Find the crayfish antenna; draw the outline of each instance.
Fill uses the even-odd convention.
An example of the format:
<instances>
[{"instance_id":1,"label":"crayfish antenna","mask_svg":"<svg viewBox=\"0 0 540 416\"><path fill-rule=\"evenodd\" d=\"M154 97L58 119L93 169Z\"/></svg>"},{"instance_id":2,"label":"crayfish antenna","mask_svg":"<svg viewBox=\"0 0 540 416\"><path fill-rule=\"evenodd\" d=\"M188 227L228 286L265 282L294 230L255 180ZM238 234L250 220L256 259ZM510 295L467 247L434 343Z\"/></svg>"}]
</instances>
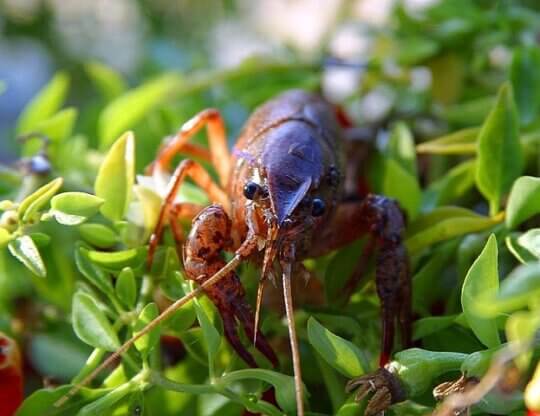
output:
<instances>
[{"instance_id":1,"label":"crayfish antenna","mask_svg":"<svg viewBox=\"0 0 540 416\"><path fill-rule=\"evenodd\" d=\"M150 322L139 332L126 342L116 351L105 360L80 382L75 385L63 396L54 403L54 407L58 408L88 384L100 373L107 367L111 365L116 359L122 355L139 339L153 329L163 321L169 317L181 307L194 298L203 293L205 289L222 279L239 266L243 257L237 254L222 268L211 277L198 287L180 299L176 301L164 310L160 315Z\"/></svg>"},{"instance_id":2,"label":"crayfish antenna","mask_svg":"<svg viewBox=\"0 0 540 416\"><path fill-rule=\"evenodd\" d=\"M282 272L283 287L283 291L287 322L289 330L289 334L293 365L295 392L297 407L297 416L304 416L303 387L301 371L300 358L297 335L295 326L293 305L291 285L292 266L291 262L282 263L283 274Z\"/></svg>"}]
</instances>

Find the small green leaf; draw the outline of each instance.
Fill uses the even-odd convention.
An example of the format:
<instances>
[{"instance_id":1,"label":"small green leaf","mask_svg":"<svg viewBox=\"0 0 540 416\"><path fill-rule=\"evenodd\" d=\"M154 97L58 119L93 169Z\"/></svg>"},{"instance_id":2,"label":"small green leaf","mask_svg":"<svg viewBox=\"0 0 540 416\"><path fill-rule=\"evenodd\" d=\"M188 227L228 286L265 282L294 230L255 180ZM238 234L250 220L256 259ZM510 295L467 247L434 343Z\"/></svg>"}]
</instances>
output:
<instances>
[{"instance_id":1,"label":"small green leaf","mask_svg":"<svg viewBox=\"0 0 540 416\"><path fill-rule=\"evenodd\" d=\"M204 338L208 347L208 359L211 369L212 367L216 356L221 342L221 338L220 334L215 327L212 322L207 312L198 299L194 299L194 306L197 317L203 333Z\"/></svg>"},{"instance_id":2,"label":"small green leaf","mask_svg":"<svg viewBox=\"0 0 540 416\"><path fill-rule=\"evenodd\" d=\"M110 248L116 244L118 240L118 238L116 234L111 228L99 223L92 223L90 224L83 224L79 227L79 231L83 239L90 244L98 248L105 249Z\"/></svg>"},{"instance_id":3,"label":"small green leaf","mask_svg":"<svg viewBox=\"0 0 540 416\"><path fill-rule=\"evenodd\" d=\"M500 88L496 104L486 119L479 134L478 141L478 155L476 177L477 187L490 203L490 215L494 215L499 211L501 197L510 190L512 183L521 173L524 166L523 154L519 138L519 120L514 100L511 86L507 83Z\"/></svg>"},{"instance_id":4,"label":"small green leaf","mask_svg":"<svg viewBox=\"0 0 540 416\"><path fill-rule=\"evenodd\" d=\"M517 241L519 245L527 250L532 254L538 259L540 259L540 228L536 228L529 230L518 238Z\"/></svg>"},{"instance_id":5,"label":"small green leaf","mask_svg":"<svg viewBox=\"0 0 540 416\"><path fill-rule=\"evenodd\" d=\"M434 210L430 213L420 218L409 226L410 234L405 243L409 251L413 254L417 253L435 243L448 240L455 237L470 233L482 231L490 228L502 221L503 217L501 215L491 218L485 217L478 215L471 211L460 208L445 207L441 207Z\"/></svg>"},{"instance_id":6,"label":"small green leaf","mask_svg":"<svg viewBox=\"0 0 540 416\"><path fill-rule=\"evenodd\" d=\"M532 216L540 213L540 178L528 176L524 176L517 179L512 186L508 200L506 211L506 226L511 229L514 228Z\"/></svg>"},{"instance_id":7,"label":"small green leaf","mask_svg":"<svg viewBox=\"0 0 540 416\"><path fill-rule=\"evenodd\" d=\"M174 74L167 74L131 90L110 102L101 113L98 124L101 147L106 148L111 144L115 137L127 128L131 128L157 106L165 101L173 89L181 83L180 77Z\"/></svg>"},{"instance_id":8,"label":"small green leaf","mask_svg":"<svg viewBox=\"0 0 540 416\"><path fill-rule=\"evenodd\" d=\"M382 191L384 195L396 199L405 210L410 219L414 219L419 211L422 195L421 190L416 177L411 174L407 171L395 160L391 159L384 160L384 170L382 186Z\"/></svg>"},{"instance_id":9,"label":"small green leaf","mask_svg":"<svg viewBox=\"0 0 540 416\"><path fill-rule=\"evenodd\" d=\"M363 374L364 370L362 366L361 352L354 344L334 334L322 326L318 321L311 317L308 321L308 334L309 342L327 363L342 374L348 377L355 377Z\"/></svg>"},{"instance_id":10,"label":"small green leaf","mask_svg":"<svg viewBox=\"0 0 540 416\"><path fill-rule=\"evenodd\" d=\"M532 262L537 260L537 257L535 256L528 250L518 243L519 233L511 233L505 238L505 242L508 249L514 256L517 260L524 264L527 263Z\"/></svg>"},{"instance_id":11,"label":"small green leaf","mask_svg":"<svg viewBox=\"0 0 540 416\"><path fill-rule=\"evenodd\" d=\"M112 100L123 93L127 87L126 83L120 74L113 69L99 62L91 62L85 65L85 69L90 78L100 91L103 96L108 100Z\"/></svg>"},{"instance_id":12,"label":"small green leaf","mask_svg":"<svg viewBox=\"0 0 540 416\"><path fill-rule=\"evenodd\" d=\"M46 277L46 269L40 254L32 238L26 235L23 235L9 242L8 246L10 253L28 268L31 272L40 277Z\"/></svg>"},{"instance_id":13,"label":"small green leaf","mask_svg":"<svg viewBox=\"0 0 540 416\"><path fill-rule=\"evenodd\" d=\"M96 214L103 203L103 199L88 193L78 192L67 192L54 196L51 201L51 205L52 209L71 215L74 215L86 217L90 217Z\"/></svg>"},{"instance_id":14,"label":"small green leaf","mask_svg":"<svg viewBox=\"0 0 540 416\"><path fill-rule=\"evenodd\" d=\"M53 116L61 107L66 97L68 91L70 79L66 73L58 72L46 86L42 88L34 98L26 106L18 120L17 127L17 134L20 135L34 131L37 125Z\"/></svg>"},{"instance_id":15,"label":"small green leaf","mask_svg":"<svg viewBox=\"0 0 540 416\"><path fill-rule=\"evenodd\" d=\"M469 325L479 340L489 348L495 347L500 345L500 338L496 322L492 319L487 319L479 316L478 310L475 306L479 296L495 296L499 288L497 239L493 233L488 240L483 250L471 267L463 283L461 301L464 313L467 319Z\"/></svg>"},{"instance_id":16,"label":"small green leaf","mask_svg":"<svg viewBox=\"0 0 540 416\"><path fill-rule=\"evenodd\" d=\"M144 221L144 225L147 235L152 232L158 220L159 214L161 208L162 202L162 198L156 193L152 190L146 187L138 185L134 185L134 193L142 205L142 209Z\"/></svg>"},{"instance_id":17,"label":"small green leaf","mask_svg":"<svg viewBox=\"0 0 540 416\"><path fill-rule=\"evenodd\" d=\"M481 128L473 127L456 131L447 135L421 143L416 146L416 151L420 154L436 154L440 155L459 154L475 154L477 146L476 141Z\"/></svg>"},{"instance_id":18,"label":"small green leaf","mask_svg":"<svg viewBox=\"0 0 540 416\"><path fill-rule=\"evenodd\" d=\"M12 239L12 235L9 231L4 228L1 228L0 226L0 248L3 248L7 246L8 244Z\"/></svg>"},{"instance_id":19,"label":"small green leaf","mask_svg":"<svg viewBox=\"0 0 540 416\"><path fill-rule=\"evenodd\" d=\"M60 224L68 226L74 226L79 225L85 222L87 218L83 216L67 214L61 211L51 210L50 212L54 217L56 221Z\"/></svg>"},{"instance_id":20,"label":"small green leaf","mask_svg":"<svg viewBox=\"0 0 540 416\"><path fill-rule=\"evenodd\" d=\"M136 268L139 264L142 256L144 253L144 249L136 249L131 249L113 252L105 252L92 250L88 251L88 258L97 265L114 270L120 270L126 267L132 267Z\"/></svg>"},{"instance_id":21,"label":"small green leaf","mask_svg":"<svg viewBox=\"0 0 540 416\"><path fill-rule=\"evenodd\" d=\"M413 136L410 130L406 124L402 122L398 122L393 127L390 136L387 149L390 158L394 159L401 167L414 177L417 177L416 155L415 144Z\"/></svg>"},{"instance_id":22,"label":"small green leaf","mask_svg":"<svg viewBox=\"0 0 540 416\"><path fill-rule=\"evenodd\" d=\"M440 179L430 184L426 191L423 194L423 201L422 206L424 211L428 212L436 207L455 202L473 188L475 183L475 160L468 160L457 165L451 169Z\"/></svg>"},{"instance_id":23,"label":"small green leaf","mask_svg":"<svg viewBox=\"0 0 540 416\"><path fill-rule=\"evenodd\" d=\"M128 309L132 309L134 307L136 299L136 291L137 287L134 274L132 269L127 267L122 270L119 274L116 283L115 290L117 295L120 300Z\"/></svg>"},{"instance_id":24,"label":"small green leaf","mask_svg":"<svg viewBox=\"0 0 540 416\"><path fill-rule=\"evenodd\" d=\"M104 216L113 221L122 220L127 210L131 200L132 188L134 183L135 169L134 154L135 150L135 146L133 133L127 132L116 141L109 151L99 170L95 183L95 194L105 201L101 207L101 212Z\"/></svg>"},{"instance_id":25,"label":"small green leaf","mask_svg":"<svg viewBox=\"0 0 540 416\"><path fill-rule=\"evenodd\" d=\"M29 235L35 243L36 247L40 248L48 246L51 240L50 236L44 233L38 232L34 232L36 233L30 233Z\"/></svg>"},{"instance_id":26,"label":"small green leaf","mask_svg":"<svg viewBox=\"0 0 540 416\"><path fill-rule=\"evenodd\" d=\"M142 337L135 341L135 345L137 349L145 359L158 342L159 340L160 329L161 325L160 324ZM134 325L134 336L138 334L146 325L158 317L159 311L156 304L152 302L146 305L139 315L138 319Z\"/></svg>"},{"instance_id":27,"label":"small green leaf","mask_svg":"<svg viewBox=\"0 0 540 416\"><path fill-rule=\"evenodd\" d=\"M80 291L74 294L72 312L73 318L73 328L77 336L84 342L96 348L101 348L108 351L114 351L119 348L120 343L114 330L104 314L99 308L94 299L89 295Z\"/></svg>"},{"instance_id":28,"label":"small green leaf","mask_svg":"<svg viewBox=\"0 0 540 416\"><path fill-rule=\"evenodd\" d=\"M113 296L114 292L112 284L108 275L100 268L90 261L88 254L89 251L80 245L75 251L75 260L78 270L98 289L109 296Z\"/></svg>"},{"instance_id":29,"label":"small green leaf","mask_svg":"<svg viewBox=\"0 0 540 416\"><path fill-rule=\"evenodd\" d=\"M27 197L20 203L18 210L19 217L26 221L32 217L36 213L47 204L52 197L56 194L63 184L63 178L58 178L43 186Z\"/></svg>"},{"instance_id":30,"label":"small green leaf","mask_svg":"<svg viewBox=\"0 0 540 416\"><path fill-rule=\"evenodd\" d=\"M510 69L510 78L515 93L516 103L519 110L520 120L525 125L529 124L537 118L540 107L540 75L537 70L540 66L540 49L536 46L521 46L515 49Z\"/></svg>"},{"instance_id":31,"label":"small green leaf","mask_svg":"<svg viewBox=\"0 0 540 416\"><path fill-rule=\"evenodd\" d=\"M428 317L414 321L413 340L418 340L447 328L455 322L457 315L449 315L447 316L436 316Z\"/></svg>"}]
</instances>

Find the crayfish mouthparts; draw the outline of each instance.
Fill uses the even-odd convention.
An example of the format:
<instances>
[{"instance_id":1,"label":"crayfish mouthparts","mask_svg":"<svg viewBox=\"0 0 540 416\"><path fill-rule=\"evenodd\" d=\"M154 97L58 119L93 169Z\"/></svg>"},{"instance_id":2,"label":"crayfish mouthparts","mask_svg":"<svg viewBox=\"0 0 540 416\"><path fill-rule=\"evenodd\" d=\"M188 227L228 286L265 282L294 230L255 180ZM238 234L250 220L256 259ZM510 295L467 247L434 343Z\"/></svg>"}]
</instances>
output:
<instances>
[{"instance_id":1,"label":"crayfish mouthparts","mask_svg":"<svg viewBox=\"0 0 540 416\"><path fill-rule=\"evenodd\" d=\"M355 402L361 402L368 394L373 394L369 400L364 415L367 416L375 416L387 409L392 405L403 401L407 398L406 393L397 376L385 368L381 368L372 373L356 378L349 381L346 386L346 391L349 393L358 388L358 390L355 395Z\"/></svg>"}]
</instances>

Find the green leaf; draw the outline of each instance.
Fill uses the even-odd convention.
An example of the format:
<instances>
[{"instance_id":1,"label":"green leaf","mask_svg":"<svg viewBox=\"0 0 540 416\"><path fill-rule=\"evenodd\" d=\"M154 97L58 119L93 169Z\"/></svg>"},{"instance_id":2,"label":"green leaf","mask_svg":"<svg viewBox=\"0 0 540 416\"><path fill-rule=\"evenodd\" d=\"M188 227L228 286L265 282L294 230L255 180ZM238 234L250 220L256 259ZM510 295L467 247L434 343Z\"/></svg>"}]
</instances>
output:
<instances>
[{"instance_id":1,"label":"green leaf","mask_svg":"<svg viewBox=\"0 0 540 416\"><path fill-rule=\"evenodd\" d=\"M328 303L339 299L343 299L343 295L345 286L355 270L358 264L358 255L361 253L364 242L360 240L340 249L331 259L325 271L325 285L324 283L325 297Z\"/></svg>"},{"instance_id":2,"label":"green leaf","mask_svg":"<svg viewBox=\"0 0 540 416\"><path fill-rule=\"evenodd\" d=\"M17 135L22 135L28 133L33 132L39 123L48 119L56 113L62 105L67 95L70 80L68 75L63 72L58 72L46 86L42 88L34 98L27 104L18 120L17 127Z\"/></svg>"},{"instance_id":3,"label":"green leaf","mask_svg":"<svg viewBox=\"0 0 540 416\"><path fill-rule=\"evenodd\" d=\"M538 315L537 311L518 311L511 314L508 318L506 324L506 333L508 341L517 345L525 346L534 341L535 334L540 326L540 318ZM527 371L532 354L532 349L527 349L518 356L516 362L521 371Z\"/></svg>"},{"instance_id":4,"label":"green leaf","mask_svg":"<svg viewBox=\"0 0 540 416\"><path fill-rule=\"evenodd\" d=\"M90 79L97 87L106 100L111 100L124 93L127 87L126 83L120 74L113 69L99 62L90 62L85 65L85 69Z\"/></svg>"},{"instance_id":5,"label":"green leaf","mask_svg":"<svg viewBox=\"0 0 540 416\"><path fill-rule=\"evenodd\" d=\"M118 276L116 283L115 290L117 295L120 300L128 309L132 309L134 307L136 299L136 291L137 287L134 274L132 269L127 267L122 270Z\"/></svg>"},{"instance_id":6,"label":"green leaf","mask_svg":"<svg viewBox=\"0 0 540 416\"><path fill-rule=\"evenodd\" d=\"M436 154L440 155L461 154L475 154L477 146L476 141L481 128L475 127L463 129L416 145L416 151L420 154Z\"/></svg>"},{"instance_id":7,"label":"green leaf","mask_svg":"<svg viewBox=\"0 0 540 416\"><path fill-rule=\"evenodd\" d=\"M490 228L502 221L503 217L500 215L492 218L484 217L476 214L472 211L460 208L446 207L442 207L434 210L430 213L420 218L409 226L410 234L405 243L411 254L417 253L433 244L466 234L485 230Z\"/></svg>"},{"instance_id":8,"label":"green leaf","mask_svg":"<svg viewBox=\"0 0 540 416\"><path fill-rule=\"evenodd\" d=\"M507 313L525 307L540 296L540 263L536 262L521 265L512 271L502 282L498 294L487 293L477 299L477 308L480 313L487 317L492 317L502 313Z\"/></svg>"},{"instance_id":9,"label":"green leaf","mask_svg":"<svg viewBox=\"0 0 540 416\"><path fill-rule=\"evenodd\" d=\"M498 264L498 254L496 237L492 234L489 238L483 250L471 267L463 283L461 301L464 313L468 323L474 333L481 342L489 348L495 347L500 345L500 338L496 322L492 319L487 319L479 316L478 310L475 306L479 296L492 296L496 294L499 287Z\"/></svg>"},{"instance_id":10,"label":"green leaf","mask_svg":"<svg viewBox=\"0 0 540 416\"><path fill-rule=\"evenodd\" d=\"M479 134L478 141L478 155L476 177L477 187L490 203L490 215L494 215L499 211L501 197L510 190L512 183L522 172L524 165L524 160L519 137L519 120L514 100L511 86L507 83L500 88L496 104L486 119Z\"/></svg>"},{"instance_id":11,"label":"green leaf","mask_svg":"<svg viewBox=\"0 0 540 416\"><path fill-rule=\"evenodd\" d=\"M61 211L51 210L50 212L54 217L56 221L60 224L68 226L74 226L79 225L85 222L87 218L83 216L67 214Z\"/></svg>"},{"instance_id":12,"label":"green leaf","mask_svg":"<svg viewBox=\"0 0 540 416\"><path fill-rule=\"evenodd\" d=\"M23 221L27 221L36 213L47 204L52 197L56 194L63 184L63 178L58 178L41 187L23 200L20 204L18 210L19 217L23 219Z\"/></svg>"},{"instance_id":13,"label":"green leaf","mask_svg":"<svg viewBox=\"0 0 540 416\"><path fill-rule=\"evenodd\" d=\"M9 242L8 247L10 253L22 263L34 274L40 277L46 277L46 269L40 254L32 238L26 235L23 235Z\"/></svg>"},{"instance_id":14,"label":"green leaf","mask_svg":"<svg viewBox=\"0 0 540 416\"><path fill-rule=\"evenodd\" d=\"M194 299L194 306L197 317L203 333L204 338L208 347L208 357L209 367L212 368L216 356L221 342L221 338L220 334L213 324L207 312L198 299Z\"/></svg>"},{"instance_id":15,"label":"green leaf","mask_svg":"<svg viewBox=\"0 0 540 416\"><path fill-rule=\"evenodd\" d=\"M146 187L138 185L135 185L133 189L135 194L137 198L141 203L144 221L144 226L145 230L148 235L153 231L157 223L162 203L162 200L160 196L152 190Z\"/></svg>"},{"instance_id":16,"label":"green leaf","mask_svg":"<svg viewBox=\"0 0 540 416\"><path fill-rule=\"evenodd\" d=\"M131 199L132 189L134 183L135 169L134 154L135 150L135 146L133 133L127 132L116 141L109 151L99 170L95 183L95 194L105 201L101 208L101 212L104 216L113 221L117 221L122 219L127 211Z\"/></svg>"},{"instance_id":17,"label":"green leaf","mask_svg":"<svg viewBox=\"0 0 540 416\"><path fill-rule=\"evenodd\" d=\"M137 249L133 248L133 249L111 252L97 251L92 250L88 251L88 258L97 265L112 270L120 270L126 267L131 267L136 268L144 258L145 251L143 248Z\"/></svg>"},{"instance_id":18,"label":"green leaf","mask_svg":"<svg viewBox=\"0 0 540 416\"><path fill-rule=\"evenodd\" d=\"M88 193L78 192L67 192L54 196L51 201L51 208L57 211L60 211L67 214L85 217L90 217L96 214L103 203L103 199Z\"/></svg>"},{"instance_id":19,"label":"green leaf","mask_svg":"<svg viewBox=\"0 0 540 416\"><path fill-rule=\"evenodd\" d=\"M451 169L440 179L430 184L426 191L423 194L423 201L422 205L424 211L430 211L437 206L453 203L464 195L475 185L475 160L469 160L459 164Z\"/></svg>"},{"instance_id":20,"label":"green leaf","mask_svg":"<svg viewBox=\"0 0 540 416\"><path fill-rule=\"evenodd\" d=\"M78 270L98 289L109 296L113 296L114 292L109 276L100 268L90 261L87 249L81 246L75 249L75 260Z\"/></svg>"},{"instance_id":21,"label":"green leaf","mask_svg":"<svg viewBox=\"0 0 540 416\"><path fill-rule=\"evenodd\" d=\"M135 346L145 360L151 351L157 344L159 341L160 329L161 325L158 325L153 329L136 341L135 342ZM149 323L159 316L159 311L156 304L152 302L146 305L139 315L134 327L134 337Z\"/></svg>"},{"instance_id":22,"label":"green leaf","mask_svg":"<svg viewBox=\"0 0 540 416\"><path fill-rule=\"evenodd\" d=\"M12 235L9 231L4 228L0 227L0 248L3 248L7 246L8 244L12 239Z\"/></svg>"},{"instance_id":23,"label":"green leaf","mask_svg":"<svg viewBox=\"0 0 540 416\"><path fill-rule=\"evenodd\" d=\"M418 340L447 328L453 324L456 319L456 315L450 315L446 316L436 316L428 317L421 319L415 321L413 328L413 340Z\"/></svg>"},{"instance_id":24,"label":"green leaf","mask_svg":"<svg viewBox=\"0 0 540 416\"><path fill-rule=\"evenodd\" d=\"M515 93L516 103L519 110L520 120L524 125L529 124L537 118L540 107L540 75L537 70L540 66L540 49L536 46L521 46L515 49L510 69L510 79Z\"/></svg>"},{"instance_id":25,"label":"green leaf","mask_svg":"<svg viewBox=\"0 0 540 416\"><path fill-rule=\"evenodd\" d=\"M156 108L159 104L164 103L171 93L171 91L181 83L180 77L174 74L167 74L131 90L109 103L102 112L98 121L98 125L101 147L106 149L118 135L123 131L132 127L146 116L150 112Z\"/></svg>"},{"instance_id":26,"label":"green leaf","mask_svg":"<svg viewBox=\"0 0 540 416\"><path fill-rule=\"evenodd\" d=\"M105 315L99 308L94 299L89 295L80 291L74 294L72 312L73 328L77 336L84 342L96 348L101 348L108 351L114 351L119 348L120 343L114 330Z\"/></svg>"},{"instance_id":27,"label":"green leaf","mask_svg":"<svg viewBox=\"0 0 540 416\"><path fill-rule=\"evenodd\" d=\"M406 124L402 122L398 122L393 126L388 143L388 155L393 159L406 171L413 177L417 177L416 155L415 142L412 133Z\"/></svg>"},{"instance_id":28,"label":"green leaf","mask_svg":"<svg viewBox=\"0 0 540 416\"><path fill-rule=\"evenodd\" d=\"M54 389L44 388L33 392L23 403L16 413L17 416L33 416L37 415L50 416L73 416L86 404L93 402L107 394L111 389L92 389L84 387L73 397L62 406L58 408L54 406L54 403L69 392L74 387L71 385L65 385Z\"/></svg>"},{"instance_id":29,"label":"green leaf","mask_svg":"<svg viewBox=\"0 0 540 416\"><path fill-rule=\"evenodd\" d=\"M416 217L420 207L422 193L416 177L412 175L407 171L395 160L391 159L387 159L384 163L384 170L382 186L382 191L384 195L396 199L405 210L409 218L412 219Z\"/></svg>"},{"instance_id":30,"label":"green leaf","mask_svg":"<svg viewBox=\"0 0 540 416\"><path fill-rule=\"evenodd\" d=\"M363 374L364 370L362 366L361 352L354 344L334 334L325 328L314 318L310 317L308 321L308 338L310 343L326 362L340 373L348 377L355 377Z\"/></svg>"},{"instance_id":31,"label":"green leaf","mask_svg":"<svg viewBox=\"0 0 540 416\"><path fill-rule=\"evenodd\" d=\"M516 227L524 221L534 215L540 213L540 178L528 176L522 176L515 181L509 195L506 211L506 226L511 229Z\"/></svg>"},{"instance_id":32,"label":"green leaf","mask_svg":"<svg viewBox=\"0 0 540 416\"><path fill-rule=\"evenodd\" d=\"M105 249L110 248L116 244L118 240L118 238L116 234L111 228L99 223L93 223L89 224L83 224L79 227L79 231L82 238L87 242L93 246L98 248Z\"/></svg>"},{"instance_id":33,"label":"green leaf","mask_svg":"<svg viewBox=\"0 0 540 416\"><path fill-rule=\"evenodd\" d=\"M537 260L537 257L535 256L528 250L518 243L519 233L511 233L505 238L505 242L508 249L514 256L517 260L524 264L527 263L532 262Z\"/></svg>"},{"instance_id":34,"label":"green leaf","mask_svg":"<svg viewBox=\"0 0 540 416\"><path fill-rule=\"evenodd\" d=\"M518 238L517 241L519 245L527 250L532 254L538 259L540 259L540 228L536 228L529 230Z\"/></svg>"}]
</instances>

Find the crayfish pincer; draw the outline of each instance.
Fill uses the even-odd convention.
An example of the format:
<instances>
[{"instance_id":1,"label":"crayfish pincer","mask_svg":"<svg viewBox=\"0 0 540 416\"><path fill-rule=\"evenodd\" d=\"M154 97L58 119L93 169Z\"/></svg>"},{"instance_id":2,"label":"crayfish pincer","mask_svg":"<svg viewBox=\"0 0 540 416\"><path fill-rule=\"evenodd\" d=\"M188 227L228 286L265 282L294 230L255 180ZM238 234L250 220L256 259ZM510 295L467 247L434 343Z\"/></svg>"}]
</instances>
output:
<instances>
[{"instance_id":1,"label":"crayfish pincer","mask_svg":"<svg viewBox=\"0 0 540 416\"><path fill-rule=\"evenodd\" d=\"M150 264L165 227L169 224L189 278L201 284L198 288L169 307L157 320L162 320L194 296L204 291L215 304L223 319L226 337L241 357L250 365L257 364L238 339L236 325L241 324L249 336L253 336L256 348L273 363L278 364L274 352L258 329L258 319L263 286L268 277L281 274L294 371L297 414L304 415L303 392L298 344L293 313L291 281L304 259L324 255L369 234L371 239L363 253L359 253L358 262L366 262L366 256L376 252L376 288L381 301L383 334L380 364L386 364L392 349L396 323L400 323L404 346L410 343L411 301L411 288L407 254L402 241L404 218L396 202L385 197L371 194L361 198L352 198L344 192L344 166L343 133L334 107L318 95L299 90L292 90L283 93L259 107L247 121L231 153L228 147L223 120L217 110L204 110L186 123L161 149L149 171L157 181L166 181L168 188L149 247ZM197 149L189 141L202 127L207 127L210 156L219 178L217 184L200 164L190 159L184 159L171 174L169 169L172 158L179 153L192 154ZM255 314L247 304L243 290L234 269L244 261L250 261L262 267ZM177 192L188 177L207 194L213 205L206 207L176 201ZM193 227L185 242L177 220L194 217ZM221 257L224 250L235 254L227 264ZM122 347L121 354L133 343L133 339Z\"/></svg>"}]
</instances>

